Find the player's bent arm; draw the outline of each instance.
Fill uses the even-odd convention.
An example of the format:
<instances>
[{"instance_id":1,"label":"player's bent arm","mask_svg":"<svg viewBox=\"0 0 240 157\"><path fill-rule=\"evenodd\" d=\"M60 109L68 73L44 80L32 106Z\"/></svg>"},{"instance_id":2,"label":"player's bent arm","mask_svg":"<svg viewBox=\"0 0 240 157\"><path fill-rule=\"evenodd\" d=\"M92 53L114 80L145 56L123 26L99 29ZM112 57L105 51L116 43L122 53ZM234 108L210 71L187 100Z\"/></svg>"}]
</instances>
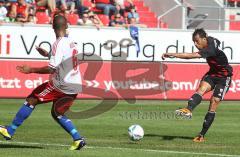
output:
<instances>
[{"instance_id":1,"label":"player's bent arm","mask_svg":"<svg viewBox=\"0 0 240 157\"><path fill-rule=\"evenodd\" d=\"M201 55L199 53L193 52L195 53L176 53L175 56L177 58L184 59L188 59L201 58Z\"/></svg>"},{"instance_id":2,"label":"player's bent arm","mask_svg":"<svg viewBox=\"0 0 240 157\"><path fill-rule=\"evenodd\" d=\"M17 66L16 69L20 72L26 74L34 73L43 74L50 74L54 73L55 70L52 68L48 66L40 67L30 67L26 65L22 65L24 66Z\"/></svg>"},{"instance_id":3,"label":"player's bent arm","mask_svg":"<svg viewBox=\"0 0 240 157\"><path fill-rule=\"evenodd\" d=\"M50 74L54 73L55 69L52 68L48 66L43 66L45 67L40 67L38 68L34 67L34 69L32 66L31 70L31 73L46 74Z\"/></svg>"},{"instance_id":4,"label":"player's bent arm","mask_svg":"<svg viewBox=\"0 0 240 157\"><path fill-rule=\"evenodd\" d=\"M174 58L187 59L202 58L202 57L199 53L195 52L191 53L164 53L162 57L163 59L168 58Z\"/></svg>"}]
</instances>

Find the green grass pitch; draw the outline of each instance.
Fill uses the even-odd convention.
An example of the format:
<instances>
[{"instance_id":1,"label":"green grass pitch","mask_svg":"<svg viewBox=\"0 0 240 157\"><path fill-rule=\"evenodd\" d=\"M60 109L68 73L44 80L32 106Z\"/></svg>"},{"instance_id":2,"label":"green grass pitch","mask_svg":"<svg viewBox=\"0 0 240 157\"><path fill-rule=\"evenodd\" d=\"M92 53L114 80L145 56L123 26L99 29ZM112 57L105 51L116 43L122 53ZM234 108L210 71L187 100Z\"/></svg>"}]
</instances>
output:
<instances>
[{"instance_id":1,"label":"green grass pitch","mask_svg":"<svg viewBox=\"0 0 240 157\"><path fill-rule=\"evenodd\" d=\"M50 112L51 108L51 104L43 104L38 106L32 114L17 131L14 137L11 141L6 141L0 136L0 157L74 157L78 156L85 157L150 157L160 156L165 157L171 157L222 156L233 157L240 156L240 102L232 102L223 101L218 108L216 118L206 137L206 143L193 143L192 138L200 131L205 114L208 108L208 101L204 102L195 109L192 120L180 119L174 116L173 111L178 108L185 106L186 101L157 101L155 100L143 101L138 100L136 104L129 104L124 101L119 101L119 104L109 111L98 116L88 119L72 119L75 125L86 139L88 144L87 147L80 151L69 151L68 148L72 141L71 137L52 119ZM0 99L0 124L3 125L9 124L17 111L24 101L23 99ZM127 129L132 124L139 124L144 128L145 136L141 141L133 142L128 139L128 134ZM73 111L80 111L95 106L97 102L96 100L76 100L72 108Z\"/></svg>"}]
</instances>

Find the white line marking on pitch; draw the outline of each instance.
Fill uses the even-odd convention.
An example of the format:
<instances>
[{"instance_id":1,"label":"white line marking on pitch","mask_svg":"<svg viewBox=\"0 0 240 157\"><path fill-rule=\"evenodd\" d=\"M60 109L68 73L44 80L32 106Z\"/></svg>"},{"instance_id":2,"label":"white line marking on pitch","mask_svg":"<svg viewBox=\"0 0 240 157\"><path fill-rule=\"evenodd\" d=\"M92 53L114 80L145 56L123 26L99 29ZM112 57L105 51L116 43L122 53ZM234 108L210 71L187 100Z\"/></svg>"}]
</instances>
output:
<instances>
[{"instance_id":1,"label":"white line marking on pitch","mask_svg":"<svg viewBox=\"0 0 240 157\"><path fill-rule=\"evenodd\" d=\"M91 146L87 146L86 149L105 149L122 150L139 151L152 152L161 153L176 154L180 154L197 155L204 155L211 156L228 157L240 157L240 155L234 155L222 154L204 153L191 152L177 151L158 150L148 149L140 149L128 148L110 147ZM44 143L26 142L8 141L1 141L0 139L0 143L9 144L13 144L30 145L47 146L64 147L69 147L70 145L59 144L49 143Z\"/></svg>"}]
</instances>

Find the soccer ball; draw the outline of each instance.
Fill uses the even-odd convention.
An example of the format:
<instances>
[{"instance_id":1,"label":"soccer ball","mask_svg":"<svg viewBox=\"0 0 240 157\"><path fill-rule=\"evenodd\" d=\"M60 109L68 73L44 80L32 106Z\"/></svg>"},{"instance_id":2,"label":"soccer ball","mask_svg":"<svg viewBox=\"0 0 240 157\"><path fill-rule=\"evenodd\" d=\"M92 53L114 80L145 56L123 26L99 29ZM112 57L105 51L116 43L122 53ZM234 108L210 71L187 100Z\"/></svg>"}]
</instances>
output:
<instances>
[{"instance_id":1,"label":"soccer ball","mask_svg":"<svg viewBox=\"0 0 240 157\"><path fill-rule=\"evenodd\" d=\"M136 124L132 125L128 128L128 130L129 138L134 141L138 141L142 139L144 135L144 131L142 127L140 125Z\"/></svg>"}]
</instances>

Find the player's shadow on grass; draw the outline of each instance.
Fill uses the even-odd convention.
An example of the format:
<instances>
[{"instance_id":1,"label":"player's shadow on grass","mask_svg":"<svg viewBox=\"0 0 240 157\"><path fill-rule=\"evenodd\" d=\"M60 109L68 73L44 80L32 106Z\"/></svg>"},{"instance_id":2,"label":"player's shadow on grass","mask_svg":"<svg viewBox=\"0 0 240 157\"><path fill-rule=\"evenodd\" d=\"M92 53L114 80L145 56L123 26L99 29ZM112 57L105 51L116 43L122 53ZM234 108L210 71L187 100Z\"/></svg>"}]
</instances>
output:
<instances>
[{"instance_id":1,"label":"player's shadow on grass","mask_svg":"<svg viewBox=\"0 0 240 157\"><path fill-rule=\"evenodd\" d=\"M178 136L164 135L150 134L146 134L143 136L148 137L158 137L163 139L164 140L170 140L179 139L192 140L193 138L194 137L184 136Z\"/></svg>"},{"instance_id":2,"label":"player's shadow on grass","mask_svg":"<svg viewBox=\"0 0 240 157\"><path fill-rule=\"evenodd\" d=\"M0 149L3 148L3 149L8 148L23 148L36 149L43 149L43 147L35 146L28 146L24 145L10 144L0 144Z\"/></svg>"}]
</instances>

